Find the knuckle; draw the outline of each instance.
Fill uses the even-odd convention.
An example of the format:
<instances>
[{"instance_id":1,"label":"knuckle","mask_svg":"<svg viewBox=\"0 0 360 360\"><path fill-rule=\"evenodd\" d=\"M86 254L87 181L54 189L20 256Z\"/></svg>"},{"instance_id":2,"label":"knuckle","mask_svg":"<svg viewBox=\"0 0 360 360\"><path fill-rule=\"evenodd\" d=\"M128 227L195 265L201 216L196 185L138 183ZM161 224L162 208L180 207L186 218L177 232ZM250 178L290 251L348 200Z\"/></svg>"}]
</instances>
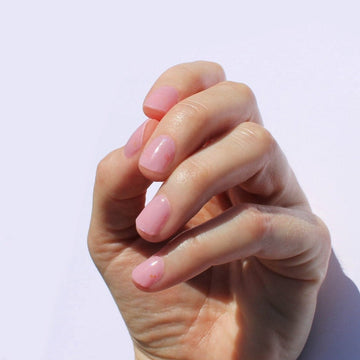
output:
<instances>
[{"instance_id":1,"label":"knuckle","mask_svg":"<svg viewBox=\"0 0 360 360\"><path fill-rule=\"evenodd\" d=\"M264 148L266 152L267 152L272 149L273 149L276 143L274 138L270 132L265 128L261 126L258 125L253 128L256 128L255 133L256 138L257 136L258 141Z\"/></svg>"},{"instance_id":2,"label":"knuckle","mask_svg":"<svg viewBox=\"0 0 360 360\"><path fill-rule=\"evenodd\" d=\"M201 163L193 159L189 158L187 161L179 166L173 175L175 183L186 191L197 192L195 193L203 192L203 189L206 188L206 183L210 177L210 173L209 168L205 163Z\"/></svg>"},{"instance_id":3,"label":"knuckle","mask_svg":"<svg viewBox=\"0 0 360 360\"><path fill-rule=\"evenodd\" d=\"M224 86L226 88L231 92L232 92L236 93L238 97L242 99L246 102L251 102L251 103L255 101L255 96L252 90L247 84L239 82L229 81L224 81L219 84L220 86Z\"/></svg>"},{"instance_id":4,"label":"knuckle","mask_svg":"<svg viewBox=\"0 0 360 360\"><path fill-rule=\"evenodd\" d=\"M331 237L330 232L327 226L319 217L315 215L316 216L316 220L318 227L319 234L319 238L321 241L323 247L326 251L326 252L330 253L331 249Z\"/></svg>"},{"instance_id":5,"label":"knuckle","mask_svg":"<svg viewBox=\"0 0 360 360\"><path fill-rule=\"evenodd\" d=\"M213 61L202 60L199 60L195 61L186 63L182 63L185 65L189 65L193 64L203 66L209 66L213 67L214 70L223 71L224 71L222 66L218 63Z\"/></svg>"},{"instance_id":6,"label":"knuckle","mask_svg":"<svg viewBox=\"0 0 360 360\"><path fill-rule=\"evenodd\" d=\"M173 66L168 69L165 73L167 76L171 76L174 73L178 74L176 75L181 75L187 78L191 81L195 81L198 80L199 76L192 68L192 66L188 63L182 63Z\"/></svg>"},{"instance_id":7,"label":"knuckle","mask_svg":"<svg viewBox=\"0 0 360 360\"><path fill-rule=\"evenodd\" d=\"M194 118L201 119L205 118L208 109L205 105L198 101L196 101L190 98L187 98L179 103L173 108L172 113L174 117L178 123L182 123L189 119L193 120Z\"/></svg>"},{"instance_id":8,"label":"knuckle","mask_svg":"<svg viewBox=\"0 0 360 360\"><path fill-rule=\"evenodd\" d=\"M241 138L241 142L245 138L247 143L251 143L256 145L259 149L262 154L268 153L272 153L275 149L277 145L276 141L272 135L267 129L260 125L255 123L250 122L246 122L239 125L237 130L236 135Z\"/></svg>"},{"instance_id":9,"label":"knuckle","mask_svg":"<svg viewBox=\"0 0 360 360\"><path fill-rule=\"evenodd\" d=\"M315 227L315 231L313 233L311 244L311 258L313 265L311 268L311 279L321 282L325 279L331 254L331 238L329 230L326 224L315 214L311 214L313 218L311 224Z\"/></svg>"},{"instance_id":10,"label":"knuckle","mask_svg":"<svg viewBox=\"0 0 360 360\"><path fill-rule=\"evenodd\" d=\"M220 81L225 78L225 74L224 70L221 65L215 62L205 61L200 60L200 61L181 63L171 67L163 75L172 77L174 73L175 75L185 77L190 83L195 84L202 84L202 87L207 87L206 76L204 79L203 73L200 69L208 68L206 69L213 74L216 74L216 78Z\"/></svg>"},{"instance_id":11,"label":"knuckle","mask_svg":"<svg viewBox=\"0 0 360 360\"><path fill-rule=\"evenodd\" d=\"M215 73L216 72L218 74L220 79L224 79L225 77L225 73L224 69L219 63L213 62L204 61L200 61L200 63L203 63L208 64L213 67Z\"/></svg>"},{"instance_id":12,"label":"knuckle","mask_svg":"<svg viewBox=\"0 0 360 360\"><path fill-rule=\"evenodd\" d=\"M186 79L186 83L187 82L191 84L201 84L203 80L202 76L201 71L199 71L197 66L194 66L195 63L181 63L171 67L164 73L164 77L171 79L175 77L177 78Z\"/></svg>"},{"instance_id":13,"label":"knuckle","mask_svg":"<svg viewBox=\"0 0 360 360\"><path fill-rule=\"evenodd\" d=\"M223 81L226 77L225 72L223 68L219 63L207 61L197 61L192 64L194 64L198 67L204 68L208 68L211 73L216 76L217 81ZM202 77L201 79L203 83L203 87L207 88L211 84L208 84L207 78Z\"/></svg>"}]
</instances>

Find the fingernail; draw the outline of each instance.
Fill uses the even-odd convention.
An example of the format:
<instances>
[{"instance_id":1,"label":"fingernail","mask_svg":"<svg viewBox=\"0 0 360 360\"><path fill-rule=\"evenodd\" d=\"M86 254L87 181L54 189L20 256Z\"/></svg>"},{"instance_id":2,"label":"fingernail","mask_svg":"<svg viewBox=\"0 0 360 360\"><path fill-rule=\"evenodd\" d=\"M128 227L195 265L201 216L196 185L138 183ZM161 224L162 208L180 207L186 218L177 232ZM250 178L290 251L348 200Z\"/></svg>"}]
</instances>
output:
<instances>
[{"instance_id":1,"label":"fingernail","mask_svg":"<svg viewBox=\"0 0 360 360\"><path fill-rule=\"evenodd\" d=\"M170 204L167 198L162 195L158 195L153 198L142 211L138 216L136 220L136 225L138 229L145 233L150 235L154 235L158 234L165 224L169 217L170 213Z\"/></svg>"},{"instance_id":2,"label":"fingernail","mask_svg":"<svg viewBox=\"0 0 360 360\"><path fill-rule=\"evenodd\" d=\"M140 127L138 127L136 131L132 134L124 148L124 153L127 158L129 158L139 151L143 144L143 139L146 127L150 120L146 120Z\"/></svg>"},{"instance_id":3,"label":"fingernail","mask_svg":"<svg viewBox=\"0 0 360 360\"><path fill-rule=\"evenodd\" d=\"M178 90L173 87L169 86L162 86L152 91L146 98L144 102L144 108L150 113L149 116L155 118L160 119L178 102L179 98L179 94Z\"/></svg>"},{"instance_id":4,"label":"fingernail","mask_svg":"<svg viewBox=\"0 0 360 360\"><path fill-rule=\"evenodd\" d=\"M143 152L140 158L139 163L141 166L155 172L164 172L169 164L173 161L175 153L175 144L173 140L170 136L165 135L161 135L153 140L147 148Z\"/></svg>"},{"instance_id":5,"label":"fingernail","mask_svg":"<svg viewBox=\"0 0 360 360\"><path fill-rule=\"evenodd\" d=\"M133 270L132 274L132 278L134 282L145 288L149 288L150 287L161 279L164 273L164 262L162 258L158 256L152 256L144 262L139 265Z\"/></svg>"}]
</instances>

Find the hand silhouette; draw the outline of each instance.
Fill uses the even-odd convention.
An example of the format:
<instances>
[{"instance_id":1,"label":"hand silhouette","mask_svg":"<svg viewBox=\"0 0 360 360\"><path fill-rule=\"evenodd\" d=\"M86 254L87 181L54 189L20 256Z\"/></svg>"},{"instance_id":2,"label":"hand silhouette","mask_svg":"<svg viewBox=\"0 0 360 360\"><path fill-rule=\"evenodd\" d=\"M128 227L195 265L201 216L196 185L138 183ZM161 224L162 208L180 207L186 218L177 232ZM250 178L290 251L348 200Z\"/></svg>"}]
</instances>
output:
<instances>
[{"instance_id":1,"label":"hand silhouette","mask_svg":"<svg viewBox=\"0 0 360 360\"><path fill-rule=\"evenodd\" d=\"M224 72L219 65L208 62L195 62L174 66L160 76L145 99L144 112L149 118L133 135L125 146L109 154L99 164L95 183L93 209L88 239L89 250L94 261L114 297L133 339L136 359L232 359L249 360L296 359L304 346L313 320L318 291L326 273L331 246L327 228L319 218L312 213L309 204L277 143L263 125L254 95L246 85L225 80ZM145 206L146 189L154 180L163 182L155 197Z\"/></svg>"}]
</instances>

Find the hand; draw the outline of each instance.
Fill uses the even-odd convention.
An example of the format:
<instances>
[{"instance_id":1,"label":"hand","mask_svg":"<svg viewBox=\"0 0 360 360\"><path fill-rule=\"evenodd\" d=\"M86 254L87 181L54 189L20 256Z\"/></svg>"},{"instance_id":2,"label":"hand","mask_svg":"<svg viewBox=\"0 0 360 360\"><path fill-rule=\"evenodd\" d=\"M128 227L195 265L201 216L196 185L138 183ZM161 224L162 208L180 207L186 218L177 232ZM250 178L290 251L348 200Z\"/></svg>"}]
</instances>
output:
<instances>
[{"instance_id":1,"label":"hand","mask_svg":"<svg viewBox=\"0 0 360 360\"><path fill-rule=\"evenodd\" d=\"M133 340L137 359L234 359L249 360L296 359L304 346L312 323L319 288L325 276L331 247L327 227L311 211L309 204L277 143L263 126L254 95L246 85L226 81L222 68L215 63L196 62L176 66L168 70L157 80L144 102L144 112L149 118L130 139L126 146L111 153L99 163L95 184L93 209L88 241L90 252L95 263L107 284L123 316ZM146 190L153 181L164 182L155 197L144 209Z\"/></svg>"}]
</instances>

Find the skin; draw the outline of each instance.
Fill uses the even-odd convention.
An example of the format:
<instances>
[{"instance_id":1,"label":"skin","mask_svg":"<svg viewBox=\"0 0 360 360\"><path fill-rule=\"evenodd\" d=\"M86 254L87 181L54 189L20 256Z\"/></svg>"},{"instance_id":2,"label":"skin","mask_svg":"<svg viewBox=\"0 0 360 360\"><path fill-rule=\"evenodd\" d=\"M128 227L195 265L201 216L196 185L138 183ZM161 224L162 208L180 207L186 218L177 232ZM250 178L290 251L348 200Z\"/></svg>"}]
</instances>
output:
<instances>
[{"instance_id":1,"label":"skin","mask_svg":"<svg viewBox=\"0 0 360 360\"><path fill-rule=\"evenodd\" d=\"M207 62L197 62L178 65L169 69L159 77L148 94L162 86L171 86L177 89L180 101L164 115L144 105L144 113L152 119L146 129L141 149L130 157L124 156L124 148L117 149L105 157L98 166L94 190L93 210L88 239L90 254L109 288L124 319L133 340L136 359L230 359L249 360L296 359L302 351L312 324L318 291L326 273L331 248L328 230L322 221L312 213L308 202L276 141L263 126L254 94L246 85L227 81L222 68L218 64ZM157 194L166 195L171 205L170 216L164 227L155 234L148 234L136 228L135 220L144 207L147 187L154 181L164 182ZM173 160L163 172L153 172L139 165L139 158L151 140L160 135L170 135L176 143L176 152ZM150 288L143 288L132 281L131 274L134 268L154 254L161 255L166 268L163 277Z\"/></svg>"}]
</instances>

